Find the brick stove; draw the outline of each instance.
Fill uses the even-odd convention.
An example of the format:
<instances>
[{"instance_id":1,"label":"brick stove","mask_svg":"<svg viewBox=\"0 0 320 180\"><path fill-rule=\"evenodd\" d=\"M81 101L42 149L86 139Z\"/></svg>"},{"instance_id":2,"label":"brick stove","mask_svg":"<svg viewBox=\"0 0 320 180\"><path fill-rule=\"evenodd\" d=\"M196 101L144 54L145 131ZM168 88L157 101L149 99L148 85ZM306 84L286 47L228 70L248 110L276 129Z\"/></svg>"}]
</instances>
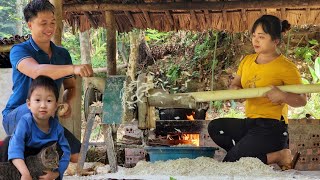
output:
<instances>
[{"instance_id":1,"label":"brick stove","mask_svg":"<svg viewBox=\"0 0 320 180\"><path fill-rule=\"evenodd\" d=\"M301 155L298 161L295 169L300 170L320 170L320 120L316 119L300 119L298 120L289 120L289 147L294 154L298 150L301 154Z\"/></svg>"}]
</instances>

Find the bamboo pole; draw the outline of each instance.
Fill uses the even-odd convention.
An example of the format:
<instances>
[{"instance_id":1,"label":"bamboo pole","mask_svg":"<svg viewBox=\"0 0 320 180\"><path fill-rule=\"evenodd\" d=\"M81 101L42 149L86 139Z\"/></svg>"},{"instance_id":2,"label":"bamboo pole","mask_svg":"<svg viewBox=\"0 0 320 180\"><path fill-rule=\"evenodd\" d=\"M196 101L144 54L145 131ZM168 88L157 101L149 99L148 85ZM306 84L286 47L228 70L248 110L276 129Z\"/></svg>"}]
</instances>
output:
<instances>
[{"instance_id":1,"label":"bamboo pole","mask_svg":"<svg viewBox=\"0 0 320 180\"><path fill-rule=\"evenodd\" d=\"M239 99L250 98L263 97L267 91L271 90L271 87L261 87L259 88L253 88L234 90L221 90L211 91L197 92L185 93L169 94L159 89L155 89L149 90L148 104L151 106L167 108L185 108L196 109L196 102L207 102L221 100L226 100ZM307 93L315 93L320 92L320 84L309 84L307 85L294 85L276 86L281 90L285 92L298 93L296 94Z\"/></svg>"},{"instance_id":2,"label":"bamboo pole","mask_svg":"<svg viewBox=\"0 0 320 180\"><path fill-rule=\"evenodd\" d=\"M291 1L283 0L269 0L267 1L255 0L253 1L234 1L204 2L183 2L161 3L154 3L132 4L127 4L105 3L101 3L79 4L65 4L63 10L66 12L72 12L91 11L95 9L101 11L156 11L179 10L206 10L219 11L223 10L252 9L260 9L265 8L269 9L284 8L320 8L320 0L309 0L302 3L301 0L289 0Z\"/></svg>"},{"instance_id":3,"label":"bamboo pole","mask_svg":"<svg viewBox=\"0 0 320 180\"><path fill-rule=\"evenodd\" d=\"M263 97L266 92L272 89L270 88L272 87L261 87L259 88L251 88L235 90L224 90L210 91L200 92L184 93L184 95L188 95L195 99L196 102L204 102L220 100L242 99L246 98L250 98ZM320 85L318 84L310 84L306 85L292 85L278 86L279 89L286 92L297 93L297 94L306 93L313 93L320 92ZM180 94L175 94L178 95Z\"/></svg>"},{"instance_id":4,"label":"bamboo pole","mask_svg":"<svg viewBox=\"0 0 320 180\"><path fill-rule=\"evenodd\" d=\"M166 92L160 89L152 89L148 92L150 96L149 95L148 100L149 106L161 107L168 108L185 108L196 109L196 103L195 99L191 96L187 94L183 93L179 94L169 94Z\"/></svg>"}]
</instances>

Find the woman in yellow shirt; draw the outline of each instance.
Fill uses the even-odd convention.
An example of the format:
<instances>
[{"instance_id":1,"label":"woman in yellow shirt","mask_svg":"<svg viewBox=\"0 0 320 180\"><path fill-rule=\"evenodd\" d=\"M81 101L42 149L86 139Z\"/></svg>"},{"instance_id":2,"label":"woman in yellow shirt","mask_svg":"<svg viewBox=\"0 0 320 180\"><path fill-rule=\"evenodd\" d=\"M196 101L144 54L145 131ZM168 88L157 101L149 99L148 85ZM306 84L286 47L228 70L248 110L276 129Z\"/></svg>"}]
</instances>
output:
<instances>
[{"instance_id":1,"label":"woman in yellow shirt","mask_svg":"<svg viewBox=\"0 0 320 180\"><path fill-rule=\"evenodd\" d=\"M252 44L256 53L246 56L240 63L237 73L230 86L231 89L253 88L260 87L272 86L272 89L265 94L265 97L253 98L247 99L245 105L246 119L226 118L215 119L208 124L208 131L214 142L227 151L224 161L231 162L239 160L242 157L256 157L266 164L271 164L276 163L281 167L287 169L294 168L295 163L291 162L293 158L291 152L288 148L288 134L287 127L288 121L287 117L288 111L288 105L294 107L305 106L307 97L303 94L297 94L284 92L276 87L282 85L301 84L301 78L296 66L282 54L278 52L277 47L280 43L282 33L290 29L290 24L286 20L281 22L279 18L271 15L264 15L256 20L251 30L252 36Z\"/></svg>"}]
</instances>

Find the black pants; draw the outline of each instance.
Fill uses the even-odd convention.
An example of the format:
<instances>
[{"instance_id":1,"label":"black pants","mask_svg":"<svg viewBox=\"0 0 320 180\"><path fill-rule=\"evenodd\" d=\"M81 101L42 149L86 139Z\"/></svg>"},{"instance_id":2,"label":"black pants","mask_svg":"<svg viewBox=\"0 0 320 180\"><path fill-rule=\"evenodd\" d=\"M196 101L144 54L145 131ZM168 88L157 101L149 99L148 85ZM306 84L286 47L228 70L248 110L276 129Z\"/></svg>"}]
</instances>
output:
<instances>
[{"instance_id":1,"label":"black pants","mask_svg":"<svg viewBox=\"0 0 320 180\"><path fill-rule=\"evenodd\" d=\"M288 147L288 137L287 124L283 121L272 119L268 119L262 118L252 119L220 118L211 121L208 125L208 131L210 136L216 144L227 151L227 153L223 161L229 162L233 162L238 160L242 157L254 157L258 158L267 165L267 154L273 152L281 150Z\"/></svg>"}]
</instances>

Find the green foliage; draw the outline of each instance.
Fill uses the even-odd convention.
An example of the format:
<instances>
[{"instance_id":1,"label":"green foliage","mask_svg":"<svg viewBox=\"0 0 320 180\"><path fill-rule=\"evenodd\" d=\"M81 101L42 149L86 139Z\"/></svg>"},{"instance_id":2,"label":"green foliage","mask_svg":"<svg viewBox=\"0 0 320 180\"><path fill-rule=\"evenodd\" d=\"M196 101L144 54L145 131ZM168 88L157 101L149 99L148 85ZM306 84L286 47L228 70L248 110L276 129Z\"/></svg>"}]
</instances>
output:
<instances>
[{"instance_id":1,"label":"green foliage","mask_svg":"<svg viewBox=\"0 0 320 180\"><path fill-rule=\"evenodd\" d=\"M107 59L106 58L106 30L102 28L100 28L95 31L96 32L90 32L94 35L91 36L91 43L93 46L91 54L92 54L92 59L91 59L93 68L94 67L105 67Z\"/></svg>"},{"instance_id":2,"label":"green foliage","mask_svg":"<svg viewBox=\"0 0 320 180\"><path fill-rule=\"evenodd\" d=\"M170 176L170 180L178 180L175 178Z\"/></svg>"},{"instance_id":3,"label":"green foliage","mask_svg":"<svg viewBox=\"0 0 320 180\"><path fill-rule=\"evenodd\" d=\"M233 108L230 108L228 111L224 112L223 112L219 115L222 117L237 118L244 118L246 117L244 111Z\"/></svg>"},{"instance_id":4,"label":"green foliage","mask_svg":"<svg viewBox=\"0 0 320 180\"><path fill-rule=\"evenodd\" d=\"M98 67L105 67L106 63L106 39L105 35L107 31L102 28L100 28L96 30L90 30L90 39L89 40L92 45L91 48L91 60L93 68ZM63 39L62 44L70 53L74 64L81 64L81 59L80 44L79 35L78 33L74 34L71 33L71 28L66 28L65 32L63 34Z\"/></svg>"},{"instance_id":5,"label":"green foliage","mask_svg":"<svg viewBox=\"0 0 320 180\"><path fill-rule=\"evenodd\" d=\"M170 81L171 83L175 84L178 78L180 78L181 73L181 69L179 64L172 64L169 68L169 69L166 75Z\"/></svg>"},{"instance_id":6,"label":"green foliage","mask_svg":"<svg viewBox=\"0 0 320 180\"><path fill-rule=\"evenodd\" d=\"M7 0L5 1L0 1L0 15L1 19L0 28L0 38L9 37L10 37L16 34L16 30L15 19L16 19L15 12L15 1L13 0Z\"/></svg>"},{"instance_id":7,"label":"green foliage","mask_svg":"<svg viewBox=\"0 0 320 180\"><path fill-rule=\"evenodd\" d=\"M319 81L320 79L320 57L317 57L315 60L314 64L314 68L309 65L308 67L311 75L312 77L312 83L320 83Z\"/></svg>"},{"instance_id":8,"label":"green foliage","mask_svg":"<svg viewBox=\"0 0 320 180\"><path fill-rule=\"evenodd\" d=\"M145 32L145 38L147 42L150 41L156 41L156 43L161 42L163 42L168 38L169 34L170 33L164 32L160 32L157 30L151 29L147 29Z\"/></svg>"},{"instance_id":9,"label":"green foliage","mask_svg":"<svg viewBox=\"0 0 320 180\"><path fill-rule=\"evenodd\" d=\"M308 45L304 47L297 47L295 50L295 56L299 58L303 58L307 63L312 63L312 59L316 54L317 56L317 51L313 49L315 47L314 46L318 46L319 44L317 40L313 39L314 40L310 40ZM314 45L313 46L313 47L310 47L310 45Z\"/></svg>"},{"instance_id":10,"label":"green foliage","mask_svg":"<svg viewBox=\"0 0 320 180\"><path fill-rule=\"evenodd\" d=\"M69 52L71 56L74 65L75 64L81 64L81 59L80 46L80 42L78 34L75 35L71 33L70 29L65 29L67 30L63 33L62 42L62 46L66 48Z\"/></svg>"},{"instance_id":11,"label":"green foliage","mask_svg":"<svg viewBox=\"0 0 320 180\"><path fill-rule=\"evenodd\" d=\"M194 63L198 63L198 62L211 56L211 54L213 54L215 43L215 41L216 35L212 36L211 33L206 33L205 38L204 37L203 42L196 45L194 51L194 55L192 59L193 64ZM195 38L199 36L197 36L192 37Z\"/></svg>"},{"instance_id":12,"label":"green foliage","mask_svg":"<svg viewBox=\"0 0 320 180\"><path fill-rule=\"evenodd\" d=\"M290 109L289 114L289 119L301 119L306 117L306 114L310 114L317 119L320 119L320 110L319 112L320 106L320 94L318 93L312 93L311 95L310 93L310 98L308 99L307 104L303 107L294 108Z\"/></svg>"}]
</instances>

